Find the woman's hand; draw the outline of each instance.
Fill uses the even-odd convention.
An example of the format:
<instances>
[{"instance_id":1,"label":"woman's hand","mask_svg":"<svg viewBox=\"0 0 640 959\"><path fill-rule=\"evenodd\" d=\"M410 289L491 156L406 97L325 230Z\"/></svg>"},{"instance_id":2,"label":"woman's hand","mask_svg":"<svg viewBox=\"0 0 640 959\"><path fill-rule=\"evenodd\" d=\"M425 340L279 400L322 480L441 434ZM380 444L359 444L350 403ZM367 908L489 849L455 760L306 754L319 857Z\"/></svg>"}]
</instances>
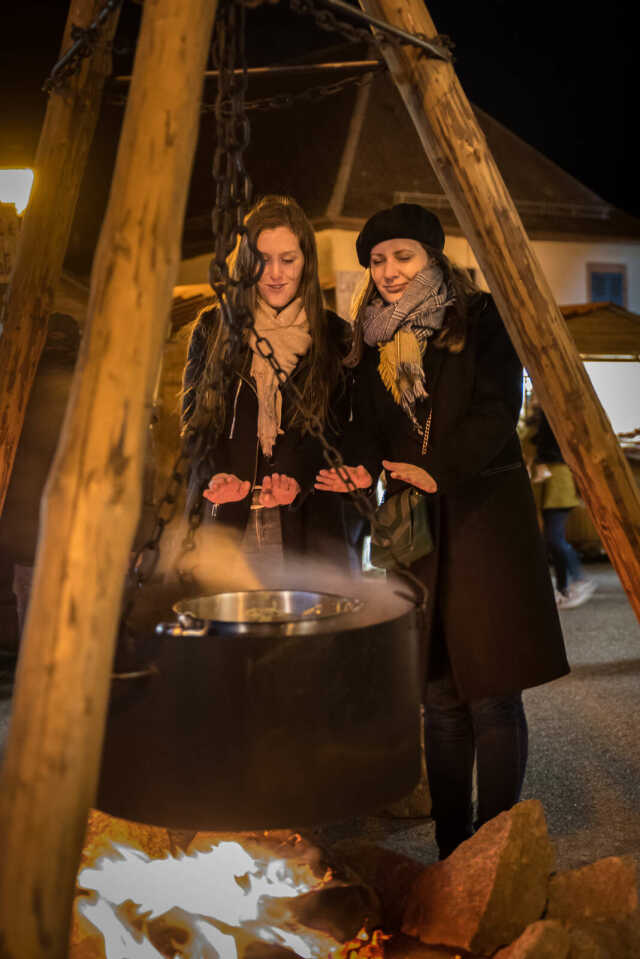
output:
<instances>
[{"instance_id":1,"label":"woman's hand","mask_svg":"<svg viewBox=\"0 0 640 959\"><path fill-rule=\"evenodd\" d=\"M283 474L274 473L270 476L265 476L262 481L262 488L259 499L260 504L264 507L270 508L278 506L290 505L296 497L300 491L300 484L293 478Z\"/></svg>"},{"instance_id":2,"label":"woman's hand","mask_svg":"<svg viewBox=\"0 0 640 959\"><path fill-rule=\"evenodd\" d=\"M408 484L423 490L428 493L432 493L436 491L438 487L436 480L426 471L419 467L408 463L395 462L383 460L382 464L389 473L391 478L400 480Z\"/></svg>"},{"instance_id":3,"label":"woman's hand","mask_svg":"<svg viewBox=\"0 0 640 959\"><path fill-rule=\"evenodd\" d=\"M347 492L351 488L347 484L340 476L336 469L323 469L318 472L314 486L317 489L332 492ZM361 465L356 467L344 466L341 470L347 474L357 489L365 489L371 486L373 481L368 471Z\"/></svg>"},{"instance_id":4,"label":"woman's hand","mask_svg":"<svg viewBox=\"0 0 640 959\"><path fill-rule=\"evenodd\" d=\"M251 485L249 481L243 481L233 474L219 473L213 476L210 480L207 488L203 493L203 497L217 505L230 502L236 502L245 498L249 492Z\"/></svg>"}]
</instances>

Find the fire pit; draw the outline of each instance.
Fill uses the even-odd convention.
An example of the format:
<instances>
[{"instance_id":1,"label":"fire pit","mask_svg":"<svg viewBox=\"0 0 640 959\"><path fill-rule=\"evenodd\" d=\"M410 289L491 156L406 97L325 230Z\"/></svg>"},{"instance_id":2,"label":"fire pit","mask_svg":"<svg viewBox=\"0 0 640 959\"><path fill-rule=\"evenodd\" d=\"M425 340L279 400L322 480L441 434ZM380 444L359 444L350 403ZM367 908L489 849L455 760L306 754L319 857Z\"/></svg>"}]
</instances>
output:
<instances>
[{"instance_id":1,"label":"fire pit","mask_svg":"<svg viewBox=\"0 0 640 959\"><path fill-rule=\"evenodd\" d=\"M150 667L132 678L114 682L107 725L97 806L115 816L177 829L235 830L289 828L343 819L360 812L373 811L409 793L420 777L419 692L414 606L411 599L381 585L358 583L357 596L303 589L257 590L201 596L174 604L177 620L157 626L158 650Z\"/></svg>"}]
</instances>

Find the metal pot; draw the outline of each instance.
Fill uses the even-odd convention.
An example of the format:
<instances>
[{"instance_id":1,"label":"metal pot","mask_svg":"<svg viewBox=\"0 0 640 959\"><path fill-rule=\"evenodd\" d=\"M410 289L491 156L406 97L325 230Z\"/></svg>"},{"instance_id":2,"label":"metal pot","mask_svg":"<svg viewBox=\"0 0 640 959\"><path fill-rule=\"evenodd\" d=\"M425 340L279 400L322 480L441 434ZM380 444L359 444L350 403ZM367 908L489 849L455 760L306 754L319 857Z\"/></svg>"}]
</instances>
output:
<instances>
[{"instance_id":1,"label":"metal pot","mask_svg":"<svg viewBox=\"0 0 640 959\"><path fill-rule=\"evenodd\" d=\"M378 808L409 793L420 777L419 690L414 605L406 598L381 589L379 584L356 598L304 590L263 590L209 595L176 603L177 621L156 626L159 645L152 668L137 677L113 681L97 806L116 816L178 829L237 830L295 827L338 820Z\"/></svg>"}]
</instances>

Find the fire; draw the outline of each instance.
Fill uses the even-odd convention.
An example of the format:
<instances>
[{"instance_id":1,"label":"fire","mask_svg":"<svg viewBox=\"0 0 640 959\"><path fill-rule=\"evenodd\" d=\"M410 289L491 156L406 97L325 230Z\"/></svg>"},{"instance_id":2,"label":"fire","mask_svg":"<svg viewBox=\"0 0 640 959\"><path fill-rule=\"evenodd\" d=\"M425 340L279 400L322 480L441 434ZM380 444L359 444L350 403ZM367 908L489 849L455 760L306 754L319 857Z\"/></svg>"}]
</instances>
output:
<instances>
[{"instance_id":1,"label":"fire","mask_svg":"<svg viewBox=\"0 0 640 959\"><path fill-rule=\"evenodd\" d=\"M354 939L335 931L336 920L326 919L327 899L350 884L336 878L320 850L296 834L264 833L231 836L199 832L184 851L170 850L167 832L158 829L150 839L148 827L141 827L141 848L135 848L134 823L122 831L123 820L115 820L115 838L96 833L87 845L78 877L75 924L70 959L255 959L263 948L280 950L305 959L382 959L385 936L379 929L368 938L366 914L350 919L352 931L358 919L364 924ZM109 817L97 813L103 826ZM164 850L157 834L164 833Z\"/></svg>"},{"instance_id":2,"label":"fire","mask_svg":"<svg viewBox=\"0 0 640 959\"><path fill-rule=\"evenodd\" d=\"M389 940L391 936L377 929L373 931L371 938L364 927L358 933L355 938L349 941L340 947L334 955L333 959L367 959L383 959L384 955L384 941Z\"/></svg>"}]
</instances>

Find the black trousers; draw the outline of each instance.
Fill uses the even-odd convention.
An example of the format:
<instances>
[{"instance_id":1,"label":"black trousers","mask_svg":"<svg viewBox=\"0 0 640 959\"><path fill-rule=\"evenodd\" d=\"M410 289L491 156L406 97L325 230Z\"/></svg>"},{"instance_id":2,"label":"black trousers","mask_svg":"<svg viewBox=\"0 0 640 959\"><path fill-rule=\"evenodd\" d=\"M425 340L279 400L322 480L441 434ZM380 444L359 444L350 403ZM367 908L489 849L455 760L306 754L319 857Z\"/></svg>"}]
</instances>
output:
<instances>
[{"instance_id":1,"label":"black trousers","mask_svg":"<svg viewBox=\"0 0 640 959\"><path fill-rule=\"evenodd\" d=\"M437 842L441 859L445 858L478 827L519 801L526 766L528 749L528 733L521 693L466 702L460 700L449 667L427 683L425 707L425 750ZM474 760L477 765L477 812L474 820L472 804L472 793Z\"/></svg>"}]
</instances>

